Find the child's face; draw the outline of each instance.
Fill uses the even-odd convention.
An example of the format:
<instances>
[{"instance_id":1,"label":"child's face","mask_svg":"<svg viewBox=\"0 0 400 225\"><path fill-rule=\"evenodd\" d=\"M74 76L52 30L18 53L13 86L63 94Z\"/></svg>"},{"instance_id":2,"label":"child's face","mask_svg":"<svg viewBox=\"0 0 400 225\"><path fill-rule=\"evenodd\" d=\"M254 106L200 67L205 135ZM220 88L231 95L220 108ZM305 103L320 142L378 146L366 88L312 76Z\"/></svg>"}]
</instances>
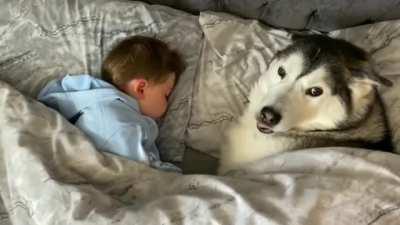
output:
<instances>
[{"instance_id":1,"label":"child's face","mask_svg":"<svg viewBox=\"0 0 400 225\"><path fill-rule=\"evenodd\" d=\"M150 117L154 119L157 119L163 116L167 109L168 98L172 91L175 84L175 74L171 73L166 81L162 83L149 82L147 87L145 91L145 95L140 99L138 100L141 112L145 115Z\"/></svg>"}]
</instances>

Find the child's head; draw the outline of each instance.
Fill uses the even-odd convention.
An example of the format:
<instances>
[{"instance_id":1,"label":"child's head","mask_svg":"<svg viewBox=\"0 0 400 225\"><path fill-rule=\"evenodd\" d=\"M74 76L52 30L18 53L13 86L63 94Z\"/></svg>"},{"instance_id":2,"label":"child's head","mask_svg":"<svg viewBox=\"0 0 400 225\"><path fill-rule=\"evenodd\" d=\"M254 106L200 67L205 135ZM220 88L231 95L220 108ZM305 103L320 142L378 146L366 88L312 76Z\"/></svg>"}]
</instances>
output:
<instances>
[{"instance_id":1,"label":"child's head","mask_svg":"<svg viewBox=\"0 0 400 225\"><path fill-rule=\"evenodd\" d=\"M102 70L102 78L107 81L113 84L121 90L133 97L138 101L141 112L145 115L156 119L162 116L165 112L167 108L167 101L170 94L184 68L183 63L179 55L176 51L169 49L167 45L163 42L154 38L139 36L135 36L124 40L117 45L108 55L103 63Z\"/></svg>"}]
</instances>

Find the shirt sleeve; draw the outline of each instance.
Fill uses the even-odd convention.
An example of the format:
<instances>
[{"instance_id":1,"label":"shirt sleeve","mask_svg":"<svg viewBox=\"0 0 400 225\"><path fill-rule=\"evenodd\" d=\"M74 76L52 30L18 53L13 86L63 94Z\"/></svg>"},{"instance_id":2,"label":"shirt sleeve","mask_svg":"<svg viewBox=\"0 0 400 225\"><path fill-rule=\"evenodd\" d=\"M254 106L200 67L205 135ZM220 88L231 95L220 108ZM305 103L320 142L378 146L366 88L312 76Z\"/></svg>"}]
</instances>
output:
<instances>
[{"instance_id":1,"label":"shirt sleeve","mask_svg":"<svg viewBox=\"0 0 400 225\"><path fill-rule=\"evenodd\" d=\"M58 104L58 100L57 95L55 97L54 94L57 93L63 92L61 85L59 80L52 80L41 90L37 97L37 100L52 108L56 110L59 110Z\"/></svg>"},{"instance_id":2,"label":"shirt sleeve","mask_svg":"<svg viewBox=\"0 0 400 225\"><path fill-rule=\"evenodd\" d=\"M104 144L101 148L101 150L116 154L133 160L143 162L149 164L151 159L149 155L143 145L143 139L145 136L143 130L139 124L124 124L126 125L119 126L107 139Z\"/></svg>"}]
</instances>

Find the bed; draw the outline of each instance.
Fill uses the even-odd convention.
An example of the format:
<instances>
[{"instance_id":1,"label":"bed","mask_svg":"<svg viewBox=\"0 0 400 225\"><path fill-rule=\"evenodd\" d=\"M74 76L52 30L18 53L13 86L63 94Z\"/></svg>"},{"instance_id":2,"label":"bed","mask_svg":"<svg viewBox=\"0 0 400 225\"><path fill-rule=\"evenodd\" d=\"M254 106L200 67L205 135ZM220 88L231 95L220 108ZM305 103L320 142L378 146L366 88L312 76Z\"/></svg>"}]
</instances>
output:
<instances>
[{"instance_id":1,"label":"bed","mask_svg":"<svg viewBox=\"0 0 400 225\"><path fill-rule=\"evenodd\" d=\"M0 91L0 224L42 225L69 224L196 224L254 224L287 225L291 224L374 225L400 224L400 142L400 19L400 5L395 1L338 1L334 3L326 1L151 1L147 2L103 0L2 1L0 11ZM213 174L219 155L223 130L238 117L246 104L248 91L259 75L264 72L273 54L289 44L292 31L321 33L334 37L343 38L369 51L376 62L380 73L395 83L393 87L380 89L391 131L393 153L345 147L306 149L271 156L220 176ZM169 109L160 126L160 136L157 142L164 160L182 165L185 175L158 171L140 163L97 151L85 135L54 111L35 100L40 89L49 81L67 74L87 73L99 77L101 61L114 44L126 37L135 34L157 37L181 52L188 66L171 97Z\"/></svg>"}]
</instances>

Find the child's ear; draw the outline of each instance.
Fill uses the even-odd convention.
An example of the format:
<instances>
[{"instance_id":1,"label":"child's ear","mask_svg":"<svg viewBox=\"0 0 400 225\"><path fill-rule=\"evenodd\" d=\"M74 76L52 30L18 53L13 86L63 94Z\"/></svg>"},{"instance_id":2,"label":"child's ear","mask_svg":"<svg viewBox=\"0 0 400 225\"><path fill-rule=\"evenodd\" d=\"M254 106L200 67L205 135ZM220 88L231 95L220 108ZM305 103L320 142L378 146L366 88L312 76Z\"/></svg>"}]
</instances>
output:
<instances>
[{"instance_id":1,"label":"child's ear","mask_svg":"<svg viewBox=\"0 0 400 225\"><path fill-rule=\"evenodd\" d=\"M125 92L131 96L132 96L137 99L142 99L145 97L145 93L148 86L148 82L146 79L138 78L137 79L133 79L127 83L124 89Z\"/></svg>"}]
</instances>

